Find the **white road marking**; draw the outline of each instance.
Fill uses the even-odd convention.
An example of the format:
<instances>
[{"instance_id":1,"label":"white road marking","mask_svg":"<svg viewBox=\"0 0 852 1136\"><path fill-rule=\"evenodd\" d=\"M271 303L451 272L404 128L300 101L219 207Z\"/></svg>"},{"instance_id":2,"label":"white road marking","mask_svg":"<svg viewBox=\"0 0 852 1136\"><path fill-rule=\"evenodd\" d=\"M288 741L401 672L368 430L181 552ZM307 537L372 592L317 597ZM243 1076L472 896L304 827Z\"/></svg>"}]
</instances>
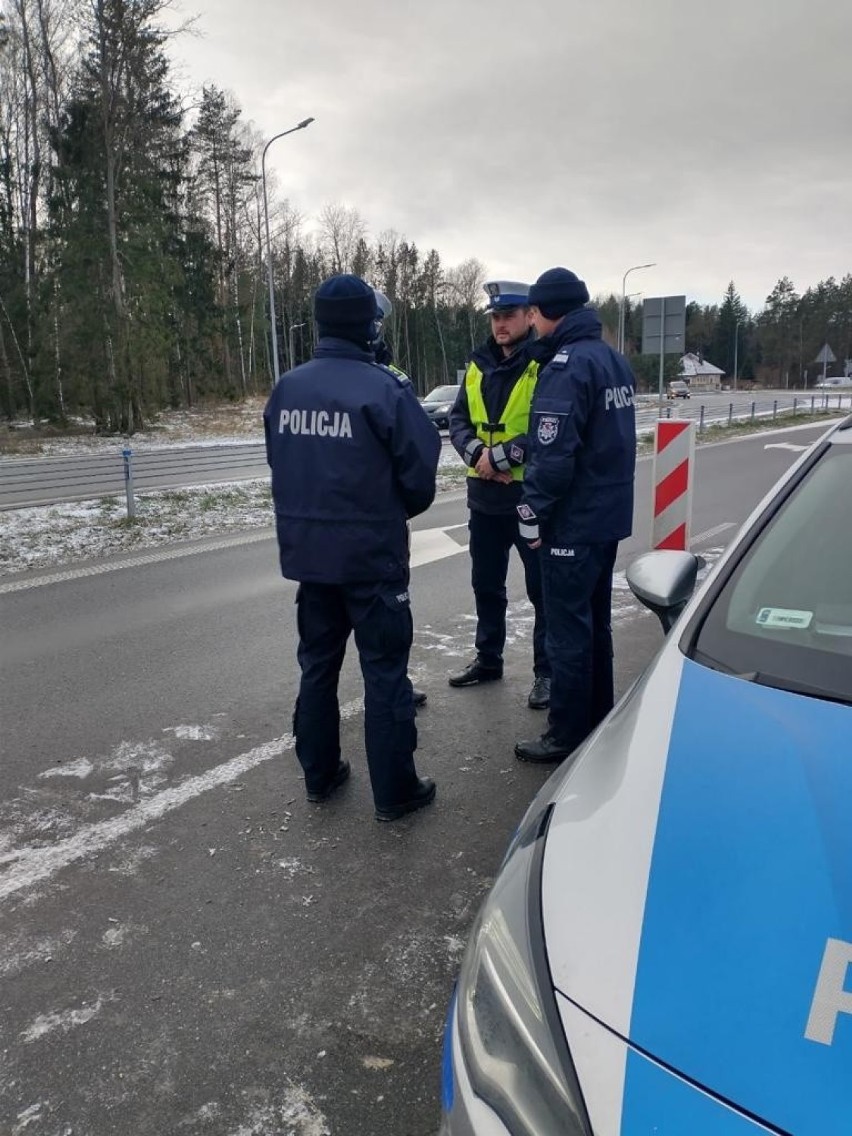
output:
<instances>
[{"instance_id":1,"label":"white road marking","mask_svg":"<svg viewBox=\"0 0 852 1136\"><path fill-rule=\"evenodd\" d=\"M142 829L212 789L231 783L260 765L293 749L294 737L288 734L263 744L220 765L142 800L119 815L108 820L87 825L71 836L50 845L31 845L6 852L0 878L0 901L49 879L70 864L98 854L124 837ZM341 719L351 719L363 710L363 699L358 699L341 706Z\"/></svg>"},{"instance_id":2,"label":"white road marking","mask_svg":"<svg viewBox=\"0 0 852 1136\"><path fill-rule=\"evenodd\" d=\"M797 453L802 452L810 448L809 446L783 442L781 443L772 443L764 445L764 450L784 450Z\"/></svg>"},{"instance_id":3,"label":"white road marking","mask_svg":"<svg viewBox=\"0 0 852 1136\"><path fill-rule=\"evenodd\" d=\"M467 547L458 543L449 535L447 528L436 528L416 531L412 532L411 553L411 568L417 567L467 551ZM448 528L457 528L466 526L455 525Z\"/></svg>"},{"instance_id":4,"label":"white road marking","mask_svg":"<svg viewBox=\"0 0 852 1136\"><path fill-rule=\"evenodd\" d=\"M735 522L724 522L691 538L690 543L692 545L700 544L712 539L733 528L737 527Z\"/></svg>"}]
</instances>

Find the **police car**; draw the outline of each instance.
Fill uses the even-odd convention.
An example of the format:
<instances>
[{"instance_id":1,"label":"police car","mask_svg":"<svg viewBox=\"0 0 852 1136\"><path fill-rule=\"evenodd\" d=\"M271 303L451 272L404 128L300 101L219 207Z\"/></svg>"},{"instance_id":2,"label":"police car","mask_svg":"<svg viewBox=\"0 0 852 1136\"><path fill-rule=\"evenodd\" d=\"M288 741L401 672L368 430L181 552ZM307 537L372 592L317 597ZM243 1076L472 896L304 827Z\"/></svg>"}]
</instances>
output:
<instances>
[{"instance_id":1,"label":"police car","mask_svg":"<svg viewBox=\"0 0 852 1136\"><path fill-rule=\"evenodd\" d=\"M443 1136L848 1136L852 1129L852 417L810 449L763 502L693 599L698 564L690 553L653 552L628 569L629 585L669 628L680 614L659 655L594 735L550 779L529 808L473 929L448 1018L443 1069Z\"/></svg>"}]
</instances>

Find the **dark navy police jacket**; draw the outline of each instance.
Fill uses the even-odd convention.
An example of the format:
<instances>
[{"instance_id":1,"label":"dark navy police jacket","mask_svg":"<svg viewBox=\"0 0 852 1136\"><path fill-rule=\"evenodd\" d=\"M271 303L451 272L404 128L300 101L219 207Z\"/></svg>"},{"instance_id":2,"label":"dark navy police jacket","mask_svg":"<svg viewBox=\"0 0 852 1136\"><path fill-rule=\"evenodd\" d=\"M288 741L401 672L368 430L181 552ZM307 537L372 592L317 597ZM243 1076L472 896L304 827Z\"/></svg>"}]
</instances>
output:
<instances>
[{"instance_id":1,"label":"dark navy police jacket","mask_svg":"<svg viewBox=\"0 0 852 1136\"><path fill-rule=\"evenodd\" d=\"M530 419L528 463L523 484L523 504L537 517L543 542L550 545L600 543L620 540L631 534L636 446L633 374L625 358L602 341L600 320L594 308L583 308L566 315L551 335L536 342L532 354L541 361Z\"/></svg>"},{"instance_id":2,"label":"dark navy police jacket","mask_svg":"<svg viewBox=\"0 0 852 1136\"><path fill-rule=\"evenodd\" d=\"M263 412L267 457L272 473L272 488L282 574L297 581L335 584L408 580L408 519L425 511L434 500L436 471L441 446L440 437L420 405L408 380L375 363L372 354L343 339L321 338L311 361L281 376Z\"/></svg>"},{"instance_id":3,"label":"dark navy police jacket","mask_svg":"<svg viewBox=\"0 0 852 1136\"><path fill-rule=\"evenodd\" d=\"M482 373L482 391L485 404L492 422L498 422L517 381L527 368L531 360L530 349L535 339L532 331L507 358L492 336L474 351L468 362L476 365ZM467 477L467 502L470 510L493 515L515 515L517 505L521 499L522 483L517 480L508 485L479 478ZM449 434L453 446L466 463L475 466L482 448L473 451L469 463L466 456L469 444L477 438L468 403L465 380L461 386L449 416ZM523 464L527 459L527 436L523 435L512 439L512 465Z\"/></svg>"}]
</instances>

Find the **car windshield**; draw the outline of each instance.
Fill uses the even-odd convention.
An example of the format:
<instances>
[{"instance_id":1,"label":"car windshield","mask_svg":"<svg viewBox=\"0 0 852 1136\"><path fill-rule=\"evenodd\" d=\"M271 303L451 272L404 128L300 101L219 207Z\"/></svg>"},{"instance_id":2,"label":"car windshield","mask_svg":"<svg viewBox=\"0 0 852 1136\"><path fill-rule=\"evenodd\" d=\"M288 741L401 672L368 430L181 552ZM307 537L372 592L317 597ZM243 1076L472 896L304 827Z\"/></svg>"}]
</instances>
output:
<instances>
[{"instance_id":1,"label":"car windshield","mask_svg":"<svg viewBox=\"0 0 852 1136\"><path fill-rule=\"evenodd\" d=\"M783 504L732 573L703 622L695 642L693 652L695 660L767 685L852 704L852 467L852 429L844 430Z\"/></svg>"},{"instance_id":2,"label":"car windshield","mask_svg":"<svg viewBox=\"0 0 852 1136\"><path fill-rule=\"evenodd\" d=\"M446 385L434 389L430 393L426 395L423 401L431 403L442 402L450 402L454 401L460 387L453 385Z\"/></svg>"}]
</instances>

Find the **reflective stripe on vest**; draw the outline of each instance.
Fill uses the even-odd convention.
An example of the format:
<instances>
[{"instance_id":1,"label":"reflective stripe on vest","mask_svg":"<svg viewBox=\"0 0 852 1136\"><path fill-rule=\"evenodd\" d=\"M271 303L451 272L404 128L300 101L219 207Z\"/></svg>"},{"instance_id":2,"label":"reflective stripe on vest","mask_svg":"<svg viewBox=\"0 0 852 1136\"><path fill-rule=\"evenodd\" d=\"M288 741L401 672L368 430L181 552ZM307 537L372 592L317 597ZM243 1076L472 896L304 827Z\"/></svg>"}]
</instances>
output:
<instances>
[{"instance_id":1,"label":"reflective stripe on vest","mask_svg":"<svg viewBox=\"0 0 852 1136\"><path fill-rule=\"evenodd\" d=\"M471 422L479 439L489 447L528 432L531 405L538 374L538 364L532 361L516 382L503 409L498 423L490 423L482 392L483 373L475 363L469 364L465 377L465 385ZM514 480L524 480L524 465L512 467L511 473ZM467 476L479 477L474 467L468 467ZM501 429L488 429L497 425Z\"/></svg>"}]
</instances>

